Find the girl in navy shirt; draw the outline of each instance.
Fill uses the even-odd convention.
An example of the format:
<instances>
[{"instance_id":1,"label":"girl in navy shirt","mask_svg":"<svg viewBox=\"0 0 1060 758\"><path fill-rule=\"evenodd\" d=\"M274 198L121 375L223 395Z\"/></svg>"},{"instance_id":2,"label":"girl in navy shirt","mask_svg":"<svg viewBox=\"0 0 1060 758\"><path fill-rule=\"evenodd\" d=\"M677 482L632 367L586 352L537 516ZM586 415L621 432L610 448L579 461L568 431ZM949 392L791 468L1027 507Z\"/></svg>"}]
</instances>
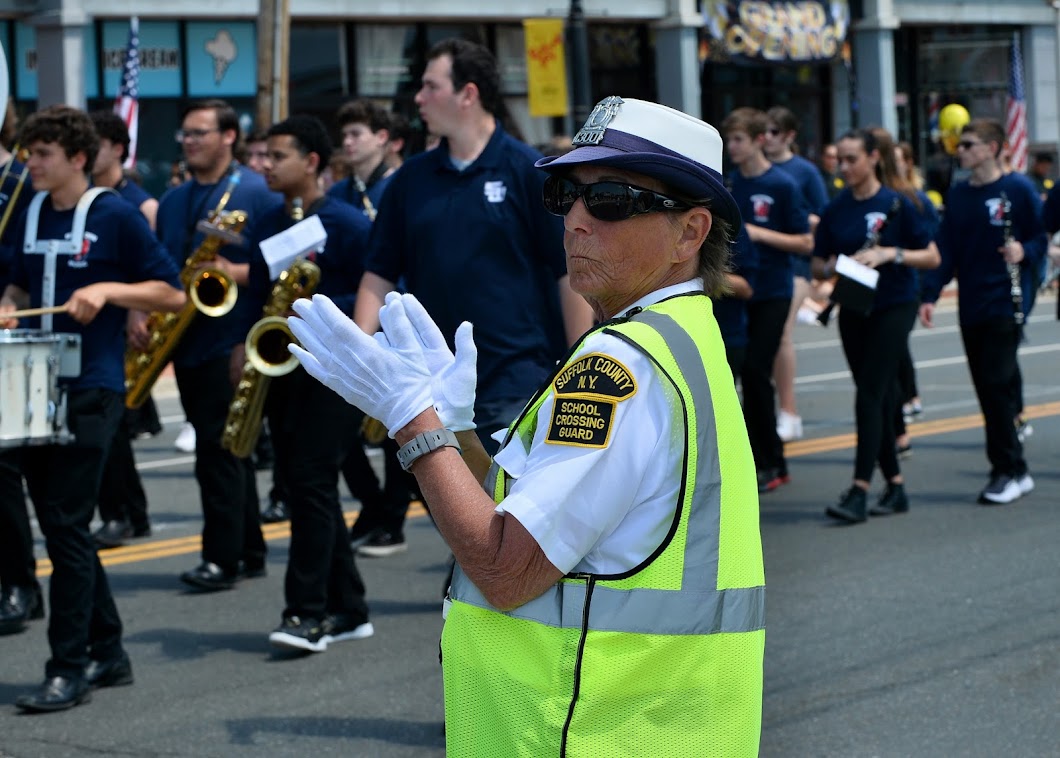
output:
<instances>
[{"instance_id":1,"label":"girl in navy shirt","mask_svg":"<svg viewBox=\"0 0 1060 758\"><path fill-rule=\"evenodd\" d=\"M917 312L917 279L912 268L929 269L939 266L939 254L932 241L929 227L909 196L916 196L896 175L891 138L884 130L854 130L838 142L840 169L847 187L827 207L816 230L813 266L815 276L822 279L834 272L837 256L843 254L880 272L871 312L867 316L848 308L840 310L839 327L843 350L856 386L855 412L857 431L857 445L853 483L836 504L825 510L829 516L850 523L866 521L866 495L877 460L888 484L872 512L875 516L909 509L895 448L893 414L897 405L896 366ZM866 242L874 232L879 237L876 244L865 248Z\"/></svg>"}]
</instances>

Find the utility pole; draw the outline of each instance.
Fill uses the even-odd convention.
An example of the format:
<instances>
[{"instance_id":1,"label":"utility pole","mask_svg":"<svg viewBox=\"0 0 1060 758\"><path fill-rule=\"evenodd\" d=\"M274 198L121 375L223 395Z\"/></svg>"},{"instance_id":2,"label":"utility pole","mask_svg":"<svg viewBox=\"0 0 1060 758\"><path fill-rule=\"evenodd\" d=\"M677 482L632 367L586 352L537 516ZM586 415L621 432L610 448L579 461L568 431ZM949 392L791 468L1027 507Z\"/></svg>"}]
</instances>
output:
<instances>
[{"instance_id":1,"label":"utility pole","mask_svg":"<svg viewBox=\"0 0 1060 758\"><path fill-rule=\"evenodd\" d=\"M580 129L587 119L592 109L589 67L589 58L586 25L581 0L571 0L568 22L568 44L570 51L571 88L570 92L574 131Z\"/></svg>"},{"instance_id":2,"label":"utility pole","mask_svg":"<svg viewBox=\"0 0 1060 758\"><path fill-rule=\"evenodd\" d=\"M258 57L255 126L259 129L268 127L272 123L273 107L273 88L275 21L276 0L259 0L259 6L257 30L258 40Z\"/></svg>"},{"instance_id":3,"label":"utility pole","mask_svg":"<svg viewBox=\"0 0 1060 758\"><path fill-rule=\"evenodd\" d=\"M273 122L279 121L286 118L289 114L289 51L290 29L290 0L276 0L277 5L276 16L274 67Z\"/></svg>"}]
</instances>

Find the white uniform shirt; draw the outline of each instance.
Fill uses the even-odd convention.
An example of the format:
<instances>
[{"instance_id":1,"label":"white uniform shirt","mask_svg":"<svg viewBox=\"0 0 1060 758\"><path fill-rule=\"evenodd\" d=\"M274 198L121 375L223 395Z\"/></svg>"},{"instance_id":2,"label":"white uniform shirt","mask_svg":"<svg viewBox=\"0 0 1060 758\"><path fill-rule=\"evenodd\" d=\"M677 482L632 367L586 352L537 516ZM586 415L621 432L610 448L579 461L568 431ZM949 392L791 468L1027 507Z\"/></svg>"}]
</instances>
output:
<instances>
[{"instance_id":1,"label":"white uniform shirt","mask_svg":"<svg viewBox=\"0 0 1060 758\"><path fill-rule=\"evenodd\" d=\"M679 402L675 389L644 353L616 337L598 331L586 340L570 360L593 353L604 353L625 366L637 382L636 394L617 402L607 447L587 448L546 442L555 395L542 402L530 451L526 451L517 436L495 456L495 460L514 480L509 495L496 507L496 513L513 515L535 539L551 563L561 571L606 574L622 573L643 562L661 543L671 525L681 487L684 458L684 432L672 425L672 407ZM696 279L653 292L630 306L642 308L674 295L702 290L702 280Z\"/></svg>"}]
</instances>

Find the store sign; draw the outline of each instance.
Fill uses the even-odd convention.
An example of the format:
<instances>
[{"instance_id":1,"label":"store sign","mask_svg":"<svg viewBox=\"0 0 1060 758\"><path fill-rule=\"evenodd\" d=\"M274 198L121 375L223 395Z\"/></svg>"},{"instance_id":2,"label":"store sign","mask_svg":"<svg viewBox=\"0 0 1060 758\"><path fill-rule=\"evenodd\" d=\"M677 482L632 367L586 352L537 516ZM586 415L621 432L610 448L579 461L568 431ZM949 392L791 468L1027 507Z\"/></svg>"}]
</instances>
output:
<instances>
[{"instance_id":1,"label":"store sign","mask_svg":"<svg viewBox=\"0 0 1060 758\"><path fill-rule=\"evenodd\" d=\"M140 71L138 89L140 98L163 97L178 97L182 94L181 71L180 31L178 22L141 20L139 26L139 46ZM116 97L125 60L129 21L108 21L102 23L102 36L103 48L101 53L104 97Z\"/></svg>"},{"instance_id":2,"label":"store sign","mask_svg":"<svg viewBox=\"0 0 1060 758\"><path fill-rule=\"evenodd\" d=\"M802 63L835 59L840 55L849 24L849 8L847 0L811 0L784 2L780 0L700 0L706 35L706 57L714 61L788 63Z\"/></svg>"},{"instance_id":3,"label":"store sign","mask_svg":"<svg viewBox=\"0 0 1060 758\"><path fill-rule=\"evenodd\" d=\"M568 98L566 72L567 68L563 35L564 23L562 19L524 19L529 111L531 116L561 116L566 114L568 109Z\"/></svg>"},{"instance_id":4,"label":"store sign","mask_svg":"<svg viewBox=\"0 0 1060 758\"><path fill-rule=\"evenodd\" d=\"M24 22L14 22L14 55L9 57L9 66L13 73L15 86L12 94L19 100L36 100L38 96L38 57L36 27ZM96 58L96 40L91 27L84 27L82 39L84 62L81 68L84 78L85 97L90 99L98 96L96 70L93 63ZM6 26L7 22L3 22L3 40L8 40Z\"/></svg>"},{"instance_id":5,"label":"store sign","mask_svg":"<svg viewBox=\"0 0 1060 758\"><path fill-rule=\"evenodd\" d=\"M194 97L255 96L257 86L257 41L254 22L187 22L186 29L188 95Z\"/></svg>"}]
</instances>

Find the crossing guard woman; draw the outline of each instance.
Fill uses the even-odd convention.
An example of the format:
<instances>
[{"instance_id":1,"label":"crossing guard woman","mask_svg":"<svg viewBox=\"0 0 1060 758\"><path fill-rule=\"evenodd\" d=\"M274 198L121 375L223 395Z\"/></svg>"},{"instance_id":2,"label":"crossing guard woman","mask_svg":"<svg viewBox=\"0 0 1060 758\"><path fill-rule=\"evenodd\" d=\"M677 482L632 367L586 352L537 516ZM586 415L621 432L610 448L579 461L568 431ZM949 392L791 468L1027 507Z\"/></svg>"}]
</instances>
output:
<instances>
[{"instance_id":1,"label":"crossing guard woman","mask_svg":"<svg viewBox=\"0 0 1060 758\"><path fill-rule=\"evenodd\" d=\"M725 350L706 292L718 291L728 265L730 239L741 218L721 179L722 141L714 127L662 105L610 96L597 105L566 155L537 162L550 174L543 190L546 209L564 218L567 263L572 288L589 302L598 320L514 421L492 462L470 432L455 436L446 426L470 413L474 398L474 345L469 324L457 330L455 356L416 299L390 294L380 316L385 338L366 336L323 297L298 302L290 322L305 350L293 349L310 373L385 423L402 447L398 457L415 476L457 561L442 641L448 755L593 756L604 755L755 756L761 725L764 587L754 463Z\"/></svg>"}]
</instances>

